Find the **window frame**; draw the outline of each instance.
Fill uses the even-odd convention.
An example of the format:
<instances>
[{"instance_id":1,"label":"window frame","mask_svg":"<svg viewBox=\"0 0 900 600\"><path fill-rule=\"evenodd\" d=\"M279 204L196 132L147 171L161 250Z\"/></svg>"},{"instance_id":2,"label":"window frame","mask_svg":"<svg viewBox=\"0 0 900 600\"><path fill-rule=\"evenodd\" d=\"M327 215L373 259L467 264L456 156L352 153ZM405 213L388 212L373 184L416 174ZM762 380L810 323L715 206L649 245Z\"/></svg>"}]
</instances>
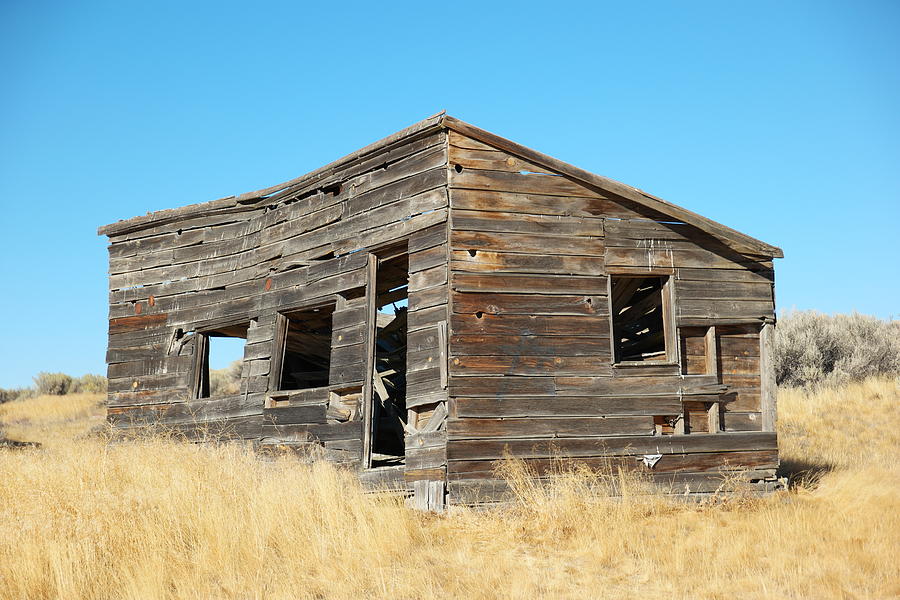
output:
<instances>
[{"instance_id":1,"label":"window frame","mask_svg":"<svg viewBox=\"0 0 900 600\"><path fill-rule=\"evenodd\" d=\"M608 322L610 336L611 366L616 367L632 368L649 367L664 367L680 366L680 358L675 312L674 274L672 270L641 269L634 271L607 272L607 293L609 312L609 318ZM618 352L615 331L615 320L612 289L613 285L613 278L626 278L633 279L656 277L665 279L661 289L661 309L663 324L663 331L665 359L656 361L617 361Z\"/></svg>"},{"instance_id":2,"label":"window frame","mask_svg":"<svg viewBox=\"0 0 900 600\"><path fill-rule=\"evenodd\" d=\"M241 359L242 366L246 359L246 345L249 338L249 331L253 326L253 322L259 319L255 317L241 317L200 326L194 329L194 356L192 368L191 391L191 397L195 400L209 400L219 398L221 396L211 396L209 390L209 338L214 336L209 335L222 329L247 324L247 337L234 336L245 341L244 355ZM205 382L207 389L207 395L202 395Z\"/></svg>"},{"instance_id":3,"label":"window frame","mask_svg":"<svg viewBox=\"0 0 900 600\"><path fill-rule=\"evenodd\" d=\"M288 327L290 319L289 314L310 311L325 307L332 307L332 314L337 311L339 301L337 296L332 296L286 308L279 309L275 313L275 324L268 387L268 394L286 393L299 390L282 390L281 385L286 349ZM329 372L328 385L301 389L305 390L330 388L332 384ZM328 350L333 353L333 338ZM331 330L333 337L334 327L333 320Z\"/></svg>"}]
</instances>

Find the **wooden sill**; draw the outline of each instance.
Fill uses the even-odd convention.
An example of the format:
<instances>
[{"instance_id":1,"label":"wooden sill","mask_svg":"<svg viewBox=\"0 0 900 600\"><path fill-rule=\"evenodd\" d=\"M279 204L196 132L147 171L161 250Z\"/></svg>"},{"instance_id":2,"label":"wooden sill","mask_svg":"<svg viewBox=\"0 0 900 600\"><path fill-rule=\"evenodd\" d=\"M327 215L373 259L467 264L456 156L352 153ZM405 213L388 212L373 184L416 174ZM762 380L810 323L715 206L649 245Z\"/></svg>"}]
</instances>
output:
<instances>
[{"instance_id":1,"label":"wooden sill","mask_svg":"<svg viewBox=\"0 0 900 600\"><path fill-rule=\"evenodd\" d=\"M625 368L648 367L680 366L675 362L659 361L627 361L625 362L613 363L612 368Z\"/></svg>"}]
</instances>

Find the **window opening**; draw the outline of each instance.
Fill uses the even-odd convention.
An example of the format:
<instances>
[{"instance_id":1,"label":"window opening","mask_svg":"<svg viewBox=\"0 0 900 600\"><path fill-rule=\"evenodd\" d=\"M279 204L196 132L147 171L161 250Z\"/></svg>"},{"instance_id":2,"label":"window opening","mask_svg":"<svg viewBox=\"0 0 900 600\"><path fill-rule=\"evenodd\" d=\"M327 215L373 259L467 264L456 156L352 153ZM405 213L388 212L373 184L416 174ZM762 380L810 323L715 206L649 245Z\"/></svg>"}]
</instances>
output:
<instances>
[{"instance_id":1,"label":"window opening","mask_svg":"<svg viewBox=\"0 0 900 600\"><path fill-rule=\"evenodd\" d=\"M281 374L278 386L278 390L296 390L323 387L329 385L334 305L329 305L284 314L285 321L285 330L284 348L282 353Z\"/></svg>"},{"instance_id":2,"label":"window opening","mask_svg":"<svg viewBox=\"0 0 900 600\"><path fill-rule=\"evenodd\" d=\"M403 463L405 455L405 425L407 420L406 397L406 375L408 288L409 273L408 256L405 252L401 255L379 261L376 276L375 368L374 372L372 426L372 467Z\"/></svg>"},{"instance_id":3,"label":"window opening","mask_svg":"<svg viewBox=\"0 0 900 600\"><path fill-rule=\"evenodd\" d=\"M611 276L612 318L615 362L640 362L663 361L667 360L666 336L666 321L664 291L668 278L658 276L646 277Z\"/></svg>"},{"instance_id":4,"label":"window opening","mask_svg":"<svg viewBox=\"0 0 900 600\"><path fill-rule=\"evenodd\" d=\"M200 332L196 335L199 347L196 382L196 398L212 398L238 394L240 390L240 384L244 351L249 328L249 322Z\"/></svg>"}]
</instances>

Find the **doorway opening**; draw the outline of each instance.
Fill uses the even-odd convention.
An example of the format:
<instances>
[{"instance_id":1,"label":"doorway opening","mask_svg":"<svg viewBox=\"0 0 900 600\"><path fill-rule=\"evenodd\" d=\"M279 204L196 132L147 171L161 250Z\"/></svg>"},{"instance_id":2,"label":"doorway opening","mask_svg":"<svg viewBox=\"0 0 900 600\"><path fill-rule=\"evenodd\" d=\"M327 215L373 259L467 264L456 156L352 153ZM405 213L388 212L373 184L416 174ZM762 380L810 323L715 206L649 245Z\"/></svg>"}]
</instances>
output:
<instances>
[{"instance_id":1,"label":"doorway opening","mask_svg":"<svg viewBox=\"0 0 900 600\"><path fill-rule=\"evenodd\" d=\"M379 254L375 280L375 311L374 360L372 400L372 448L371 467L377 467L403 464L405 460L405 428L407 419L406 398L406 369L409 263L406 247L392 252Z\"/></svg>"}]
</instances>

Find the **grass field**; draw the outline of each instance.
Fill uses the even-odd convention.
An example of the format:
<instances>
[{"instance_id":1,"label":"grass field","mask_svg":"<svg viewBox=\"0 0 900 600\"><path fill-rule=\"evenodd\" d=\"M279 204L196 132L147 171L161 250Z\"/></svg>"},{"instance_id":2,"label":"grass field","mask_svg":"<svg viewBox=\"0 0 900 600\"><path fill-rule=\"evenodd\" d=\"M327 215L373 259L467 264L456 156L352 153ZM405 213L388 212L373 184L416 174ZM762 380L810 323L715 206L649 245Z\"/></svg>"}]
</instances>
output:
<instances>
[{"instance_id":1,"label":"grass field","mask_svg":"<svg viewBox=\"0 0 900 600\"><path fill-rule=\"evenodd\" d=\"M593 598L896 598L900 594L900 472L895 455L899 448L900 391L896 380L876 379L816 394L784 389L779 396L779 429L784 467L798 474L793 489L761 499L739 498L689 506L641 493L641 481L625 476L622 502L604 495L605 478L579 473L562 476L549 488L535 488L515 465L508 469L520 494L514 506L504 510L455 510L444 516L416 513L391 496L364 495L352 477L325 464L306 466L289 457L264 462L237 445L192 445L164 438L106 445L98 435L86 436L104 417L96 396L44 397L0 405L0 426L9 438L43 442L42 449L0 449L0 598Z\"/></svg>"}]
</instances>

